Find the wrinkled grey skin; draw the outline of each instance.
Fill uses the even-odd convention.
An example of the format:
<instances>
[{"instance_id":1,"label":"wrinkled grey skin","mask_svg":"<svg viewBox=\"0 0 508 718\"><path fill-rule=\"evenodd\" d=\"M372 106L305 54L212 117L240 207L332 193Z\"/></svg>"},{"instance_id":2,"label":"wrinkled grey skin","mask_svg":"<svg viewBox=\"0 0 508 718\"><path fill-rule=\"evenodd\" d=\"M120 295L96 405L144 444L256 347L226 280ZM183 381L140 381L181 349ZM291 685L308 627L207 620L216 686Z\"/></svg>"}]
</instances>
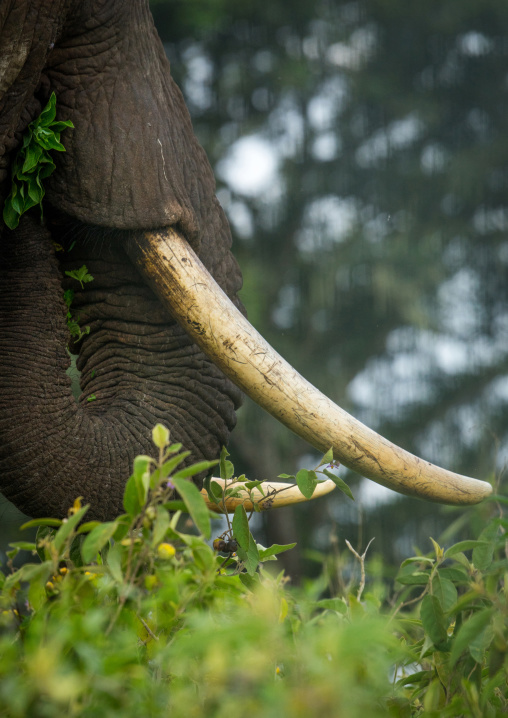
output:
<instances>
[{"instance_id":1,"label":"wrinkled grey skin","mask_svg":"<svg viewBox=\"0 0 508 718\"><path fill-rule=\"evenodd\" d=\"M159 420L170 428L173 441L181 441L192 453L192 460L216 458L233 427L241 393L202 353L161 305L128 258L126 247L146 229L176 225L233 302L241 285L241 274L230 251L231 239L227 222L214 194L215 182L205 155L195 139L186 107L174 82L145 0L4 0L0 5L0 207L10 190L10 166L26 126L39 115L53 90L57 98L57 119L71 120L75 128L61 134L67 152L55 154L56 171L47 182L44 226L36 209L24 216L16 230L0 228L0 491L25 513L34 516L64 516L77 495L93 505L89 516L105 520L121 512L123 488L136 453L152 453L151 428ZM72 310L91 331L79 345L82 396L75 403L67 374L69 340L63 289L76 289ZM94 279L82 291L76 281L63 279L63 271L86 264ZM67 249L74 243L71 251L55 252L55 241Z\"/></svg>"}]
</instances>

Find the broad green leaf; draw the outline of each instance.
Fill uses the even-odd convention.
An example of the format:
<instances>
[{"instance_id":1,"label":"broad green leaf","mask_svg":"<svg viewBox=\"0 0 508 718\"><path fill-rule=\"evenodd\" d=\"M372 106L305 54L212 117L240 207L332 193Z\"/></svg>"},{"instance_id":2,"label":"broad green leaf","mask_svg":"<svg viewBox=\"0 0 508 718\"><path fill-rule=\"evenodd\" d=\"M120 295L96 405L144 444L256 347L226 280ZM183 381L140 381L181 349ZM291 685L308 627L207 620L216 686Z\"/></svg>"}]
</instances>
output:
<instances>
[{"instance_id":1,"label":"broad green leaf","mask_svg":"<svg viewBox=\"0 0 508 718\"><path fill-rule=\"evenodd\" d=\"M240 581L248 590L253 591L259 588L260 584L260 579L258 574L251 575L247 573L241 573L238 577Z\"/></svg>"},{"instance_id":2,"label":"broad green leaf","mask_svg":"<svg viewBox=\"0 0 508 718\"><path fill-rule=\"evenodd\" d=\"M430 572L414 571L410 573L399 573L396 578L397 582L403 585L425 585L428 581Z\"/></svg>"},{"instance_id":3,"label":"broad green leaf","mask_svg":"<svg viewBox=\"0 0 508 718\"><path fill-rule=\"evenodd\" d=\"M221 452L219 461L220 467L220 478L224 480L228 480L233 477L234 473L234 468L233 463L227 460L229 454L223 445Z\"/></svg>"},{"instance_id":4,"label":"broad green leaf","mask_svg":"<svg viewBox=\"0 0 508 718\"><path fill-rule=\"evenodd\" d=\"M43 148L37 145L32 148L27 150L25 159L22 168L22 172L25 173L31 171L38 163L43 152Z\"/></svg>"},{"instance_id":5,"label":"broad green leaf","mask_svg":"<svg viewBox=\"0 0 508 718\"><path fill-rule=\"evenodd\" d=\"M73 128L74 126L72 122L73 121L68 120L66 121L56 121L51 124L51 128L53 132L57 133L61 133L64 129L69 128Z\"/></svg>"},{"instance_id":6,"label":"broad green leaf","mask_svg":"<svg viewBox=\"0 0 508 718\"><path fill-rule=\"evenodd\" d=\"M448 639L447 630L447 622L441 604L436 596L427 594L423 599L420 608L420 616L424 630L438 649L446 643Z\"/></svg>"},{"instance_id":7,"label":"broad green leaf","mask_svg":"<svg viewBox=\"0 0 508 718\"><path fill-rule=\"evenodd\" d=\"M116 581L120 583L123 581L122 564L122 552L120 544L116 543L109 551L107 557L107 566L108 566L112 576Z\"/></svg>"},{"instance_id":8,"label":"broad green leaf","mask_svg":"<svg viewBox=\"0 0 508 718\"><path fill-rule=\"evenodd\" d=\"M31 563L23 565L19 570L7 576L4 583L4 589L7 590L17 584L18 582L31 581L38 579L45 581L51 573L53 566L53 561L46 561L38 564L33 564Z\"/></svg>"},{"instance_id":9,"label":"broad green leaf","mask_svg":"<svg viewBox=\"0 0 508 718\"><path fill-rule=\"evenodd\" d=\"M199 567L204 571L209 571L213 573L216 571L215 555L211 548L206 545L200 544L192 547L192 552L194 560Z\"/></svg>"},{"instance_id":10,"label":"broad green leaf","mask_svg":"<svg viewBox=\"0 0 508 718\"><path fill-rule=\"evenodd\" d=\"M157 512L155 521L153 526L152 537L152 546L157 546L164 538L168 529L170 524L169 520L168 511L161 506L157 506Z\"/></svg>"},{"instance_id":11,"label":"broad green leaf","mask_svg":"<svg viewBox=\"0 0 508 718\"><path fill-rule=\"evenodd\" d=\"M11 198L9 196L5 201L3 211L3 219L7 227L12 230L18 226L19 222L19 213L14 209Z\"/></svg>"},{"instance_id":12,"label":"broad green leaf","mask_svg":"<svg viewBox=\"0 0 508 718\"><path fill-rule=\"evenodd\" d=\"M81 548L81 554L84 562L88 563L92 561L103 547L115 533L117 526L117 521L105 522L94 528L86 537Z\"/></svg>"},{"instance_id":13,"label":"broad green leaf","mask_svg":"<svg viewBox=\"0 0 508 718\"><path fill-rule=\"evenodd\" d=\"M488 624L484 628L469 644L469 652L476 662L482 664L485 657L485 652L489 647L494 637L494 630L492 625Z\"/></svg>"},{"instance_id":14,"label":"broad green leaf","mask_svg":"<svg viewBox=\"0 0 508 718\"><path fill-rule=\"evenodd\" d=\"M250 533L247 515L243 505L238 505L235 510L232 524L234 537L243 549L247 550L249 546Z\"/></svg>"},{"instance_id":15,"label":"broad green leaf","mask_svg":"<svg viewBox=\"0 0 508 718\"><path fill-rule=\"evenodd\" d=\"M213 496L219 499L223 498L222 497L222 486L217 482L212 480L210 484L210 489Z\"/></svg>"},{"instance_id":16,"label":"broad green leaf","mask_svg":"<svg viewBox=\"0 0 508 718\"><path fill-rule=\"evenodd\" d=\"M279 474L277 478L288 479L294 480L297 478L293 475L291 475L284 473L280 474Z\"/></svg>"},{"instance_id":17,"label":"broad green leaf","mask_svg":"<svg viewBox=\"0 0 508 718\"><path fill-rule=\"evenodd\" d=\"M425 563L432 565L435 563L435 559L429 557L425 557L415 556L416 557L411 557L404 560L401 564L401 568L410 564Z\"/></svg>"},{"instance_id":18,"label":"broad green leaf","mask_svg":"<svg viewBox=\"0 0 508 718\"><path fill-rule=\"evenodd\" d=\"M75 529L89 509L89 505L85 505L65 521L64 521L55 535L53 540L53 544L59 553L64 545L64 544L67 539Z\"/></svg>"},{"instance_id":19,"label":"broad green leaf","mask_svg":"<svg viewBox=\"0 0 508 718\"><path fill-rule=\"evenodd\" d=\"M18 550L36 551L37 547L35 543L31 542L20 541L18 542L9 543L9 547L20 549Z\"/></svg>"},{"instance_id":20,"label":"broad green leaf","mask_svg":"<svg viewBox=\"0 0 508 718\"><path fill-rule=\"evenodd\" d=\"M442 608L445 613L449 611L455 604L457 600L457 590L454 584L448 579L442 577L439 571L435 575L432 582L432 593L439 601Z\"/></svg>"},{"instance_id":21,"label":"broad green leaf","mask_svg":"<svg viewBox=\"0 0 508 718\"><path fill-rule=\"evenodd\" d=\"M431 537L430 536L430 541L432 542L437 561L440 562L442 561L444 556L444 552L440 545Z\"/></svg>"},{"instance_id":22,"label":"broad green leaf","mask_svg":"<svg viewBox=\"0 0 508 718\"><path fill-rule=\"evenodd\" d=\"M152 463L154 463L152 458L148 456L144 455L139 455L134 458L133 464L133 474L140 477L144 475L149 469Z\"/></svg>"},{"instance_id":23,"label":"broad green leaf","mask_svg":"<svg viewBox=\"0 0 508 718\"><path fill-rule=\"evenodd\" d=\"M444 554L444 558L450 558L458 553L477 548L486 547L489 543L485 541L473 540L466 540L457 543L447 549Z\"/></svg>"},{"instance_id":24,"label":"broad green leaf","mask_svg":"<svg viewBox=\"0 0 508 718\"><path fill-rule=\"evenodd\" d=\"M188 450L172 457L162 464L160 474L158 469L153 472L150 480L151 488L154 488L159 483L161 479L167 479L177 466L184 461L185 458L191 454Z\"/></svg>"},{"instance_id":25,"label":"broad green leaf","mask_svg":"<svg viewBox=\"0 0 508 718\"><path fill-rule=\"evenodd\" d=\"M265 495L264 491L262 487L263 482L260 480L256 480L258 481L247 481L244 483L245 487L249 490L251 490L255 488L258 488L260 492L263 496Z\"/></svg>"},{"instance_id":26,"label":"broad green leaf","mask_svg":"<svg viewBox=\"0 0 508 718\"><path fill-rule=\"evenodd\" d=\"M90 522L85 522L78 527L77 532L79 534L88 533L98 526L102 525L102 522L98 521L88 521Z\"/></svg>"},{"instance_id":27,"label":"broad green leaf","mask_svg":"<svg viewBox=\"0 0 508 718\"><path fill-rule=\"evenodd\" d=\"M86 265L82 265L79 269L65 271L65 274L71 278L79 282L82 288L84 288L83 284L88 283L93 281L93 276L89 274Z\"/></svg>"},{"instance_id":28,"label":"broad green leaf","mask_svg":"<svg viewBox=\"0 0 508 718\"><path fill-rule=\"evenodd\" d=\"M140 512L144 502L142 503L143 496L139 493L139 481L133 473L128 480L125 487L123 501L123 505L126 512L132 517L136 515Z\"/></svg>"},{"instance_id":29,"label":"broad green leaf","mask_svg":"<svg viewBox=\"0 0 508 718\"><path fill-rule=\"evenodd\" d=\"M439 572L440 572L441 577L448 579L455 583L467 583L469 580L467 573L462 569L456 566L454 567L446 568L440 568Z\"/></svg>"},{"instance_id":30,"label":"broad green leaf","mask_svg":"<svg viewBox=\"0 0 508 718\"><path fill-rule=\"evenodd\" d=\"M63 145L59 140L59 134L54 134L48 136L39 138L40 145L46 150L66 151Z\"/></svg>"},{"instance_id":31,"label":"broad green leaf","mask_svg":"<svg viewBox=\"0 0 508 718\"><path fill-rule=\"evenodd\" d=\"M304 469L297 471L296 480L300 492L308 499L312 498L315 488L317 484L317 477L315 472Z\"/></svg>"},{"instance_id":32,"label":"broad green leaf","mask_svg":"<svg viewBox=\"0 0 508 718\"><path fill-rule=\"evenodd\" d=\"M255 540L249 532L249 541L247 551L243 546L239 545L237 553L239 557L242 561L249 575L254 575L259 564L259 552Z\"/></svg>"},{"instance_id":33,"label":"broad green leaf","mask_svg":"<svg viewBox=\"0 0 508 718\"><path fill-rule=\"evenodd\" d=\"M41 127L46 127L50 126L55 119L56 115L56 96L53 91L48 102L37 119L30 125L37 128Z\"/></svg>"},{"instance_id":34,"label":"broad green leaf","mask_svg":"<svg viewBox=\"0 0 508 718\"><path fill-rule=\"evenodd\" d=\"M187 467L175 473L172 479L183 479L194 476L215 466L219 463L215 460L213 461L204 461L198 462Z\"/></svg>"},{"instance_id":35,"label":"broad green leaf","mask_svg":"<svg viewBox=\"0 0 508 718\"><path fill-rule=\"evenodd\" d=\"M478 540L487 545L480 545L473 549L472 560L474 567L482 571L486 570L491 564L494 556L495 542L499 529L496 522L490 522L481 533Z\"/></svg>"},{"instance_id":36,"label":"broad green leaf","mask_svg":"<svg viewBox=\"0 0 508 718\"><path fill-rule=\"evenodd\" d=\"M323 456L319 464L319 466L330 464L333 462L333 450L331 447Z\"/></svg>"},{"instance_id":37,"label":"broad green leaf","mask_svg":"<svg viewBox=\"0 0 508 718\"><path fill-rule=\"evenodd\" d=\"M337 487L341 491L354 501L354 497L349 487L342 479L326 469L323 469L322 472L330 479L334 482Z\"/></svg>"},{"instance_id":38,"label":"broad green leaf","mask_svg":"<svg viewBox=\"0 0 508 718\"><path fill-rule=\"evenodd\" d=\"M183 500L198 530L208 539L211 537L211 529L208 509L203 497L194 484L183 478L176 478L176 475L172 480L180 496Z\"/></svg>"},{"instance_id":39,"label":"broad green leaf","mask_svg":"<svg viewBox=\"0 0 508 718\"><path fill-rule=\"evenodd\" d=\"M282 545L274 544L268 548L259 550L259 558L261 562L268 557L277 555L286 551L290 550L296 546L296 543L290 543L292 544Z\"/></svg>"},{"instance_id":40,"label":"broad green leaf","mask_svg":"<svg viewBox=\"0 0 508 718\"><path fill-rule=\"evenodd\" d=\"M332 598L330 599L322 599L318 601L316 605L320 608L337 611L343 615L347 614L347 605L345 601L341 598Z\"/></svg>"},{"instance_id":41,"label":"broad green leaf","mask_svg":"<svg viewBox=\"0 0 508 718\"><path fill-rule=\"evenodd\" d=\"M460 657L483 631L490 622L495 612L495 608L488 608L479 611L466 621L460 628L453 642L450 657L450 665L454 666Z\"/></svg>"},{"instance_id":42,"label":"broad green leaf","mask_svg":"<svg viewBox=\"0 0 508 718\"><path fill-rule=\"evenodd\" d=\"M428 682L431 676L431 671L417 671L419 672L412 673L399 679L396 684L398 686L403 686L418 683L424 682Z\"/></svg>"}]
</instances>

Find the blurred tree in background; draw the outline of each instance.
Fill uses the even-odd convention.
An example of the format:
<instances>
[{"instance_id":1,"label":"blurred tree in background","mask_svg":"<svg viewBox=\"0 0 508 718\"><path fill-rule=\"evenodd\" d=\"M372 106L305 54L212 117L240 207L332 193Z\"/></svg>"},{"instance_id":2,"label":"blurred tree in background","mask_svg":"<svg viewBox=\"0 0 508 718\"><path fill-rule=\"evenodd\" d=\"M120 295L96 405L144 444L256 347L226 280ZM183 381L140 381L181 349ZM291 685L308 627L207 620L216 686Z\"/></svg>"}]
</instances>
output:
<instances>
[{"instance_id":1,"label":"blurred tree in background","mask_svg":"<svg viewBox=\"0 0 508 718\"><path fill-rule=\"evenodd\" d=\"M508 133L506 122L508 83L508 6L501 0L446 0L408 3L403 0L305 0L237 3L230 0L151 0L152 11L176 78L190 109L196 132L217 174L219 198L232 224L235 252L244 273L243 299L253 324L284 357L329 397L390 439L436 463L479 478L487 478L505 462L508 434ZM414 544L427 551L429 534L436 537L452 518L465 524L468 515L390 494L363 480L355 485L356 506L342 495L301 507L262 516L269 543L298 540L300 548L326 549L337 540L377 537L373 548L395 563L411 552ZM264 480L314 463L310 448L246 399L230 448L238 471ZM295 576L303 567L294 562L289 569Z\"/></svg>"}]
</instances>

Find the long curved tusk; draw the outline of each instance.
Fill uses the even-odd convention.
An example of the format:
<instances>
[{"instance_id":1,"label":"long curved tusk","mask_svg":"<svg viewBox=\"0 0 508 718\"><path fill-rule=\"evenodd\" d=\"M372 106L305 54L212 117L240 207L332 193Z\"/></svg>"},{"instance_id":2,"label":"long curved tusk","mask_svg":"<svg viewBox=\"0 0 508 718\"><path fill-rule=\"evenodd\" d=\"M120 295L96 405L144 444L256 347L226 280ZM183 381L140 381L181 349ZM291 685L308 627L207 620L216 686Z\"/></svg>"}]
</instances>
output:
<instances>
[{"instance_id":1,"label":"long curved tusk","mask_svg":"<svg viewBox=\"0 0 508 718\"><path fill-rule=\"evenodd\" d=\"M296 484L266 481L262 483L263 493L257 488L251 490L252 497L261 510L273 509L308 501L306 497L302 494ZM237 506L242 504L247 511L251 511L254 507L249 495L249 491L243 487L242 483L238 482L231 486L239 491L239 495L227 497L225 503L225 508L228 513L234 513ZM317 484L310 500L321 497L333 491L336 487L332 480L327 480ZM209 500L206 489L202 489L201 493L210 509L218 513L225 513L222 503L217 504ZM224 480L216 478L211 479L224 487Z\"/></svg>"},{"instance_id":2,"label":"long curved tusk","mask_svg":"<svg viewBox=\"0 0 508 718\"><path fill-rule=\"evenodd\" d=\"M335 458L354 471L400 493L448 504L476 504L493 492L490 484L448 471L421 459L398 447L367 427L336 405L295 371L263 338L241 314L218 286L183 237L173 227L158 231L146 232L140 242L134 242L128 251L161 300L207 355L244 391L257 403L292 430L323 453L331 447Z\"/></svg>"}]
</instances>

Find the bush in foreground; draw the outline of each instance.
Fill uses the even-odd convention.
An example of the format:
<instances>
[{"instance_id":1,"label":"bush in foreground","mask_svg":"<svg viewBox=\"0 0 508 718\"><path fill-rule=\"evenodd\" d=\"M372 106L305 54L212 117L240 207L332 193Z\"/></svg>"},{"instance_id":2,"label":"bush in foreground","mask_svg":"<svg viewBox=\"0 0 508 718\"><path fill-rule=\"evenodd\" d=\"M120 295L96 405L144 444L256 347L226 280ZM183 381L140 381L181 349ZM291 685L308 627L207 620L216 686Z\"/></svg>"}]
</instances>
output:
<instances>
[{"instance_id":1,"label":"bush in foreground","mask_svg":"<svg viewBox=\"0 0 508 718\"><path fill-rule=\"evenodd\" d=\"M445 549L434 542L434 553L406 560L398 573L395 592L384 605L360 584L355 593L319 598L317 584L299 592L287 588L285 577L267 569L278 553L291 547L258 547L251 535L245 510L240 506L217 547L224 550L220 555L211 546L210 512L188 477L211 467L204 463L178 470L186 455L179 445L170 445L167 431L159 425L153 432L159 460L139 456L125 490L125 514L112 522L83 522L87 509L77 501L65 521L40 520L36 543L15 543L10 558L21 550L33 552L34 561L0 579L0 716L167 716L303 716L315 715L346 718L388 716L495 716L507 714L508 642L508 566L505 531L508 525L501 512L486 525L478 540L461 542ZM219 467L231 493L235 492L232 467L223 454ZM221 501L217 485L207 483L210 495ZM172 500L174 487L182 500ZM507 501L497 496L498 508Z\"/></svg>"}]
</instances>

